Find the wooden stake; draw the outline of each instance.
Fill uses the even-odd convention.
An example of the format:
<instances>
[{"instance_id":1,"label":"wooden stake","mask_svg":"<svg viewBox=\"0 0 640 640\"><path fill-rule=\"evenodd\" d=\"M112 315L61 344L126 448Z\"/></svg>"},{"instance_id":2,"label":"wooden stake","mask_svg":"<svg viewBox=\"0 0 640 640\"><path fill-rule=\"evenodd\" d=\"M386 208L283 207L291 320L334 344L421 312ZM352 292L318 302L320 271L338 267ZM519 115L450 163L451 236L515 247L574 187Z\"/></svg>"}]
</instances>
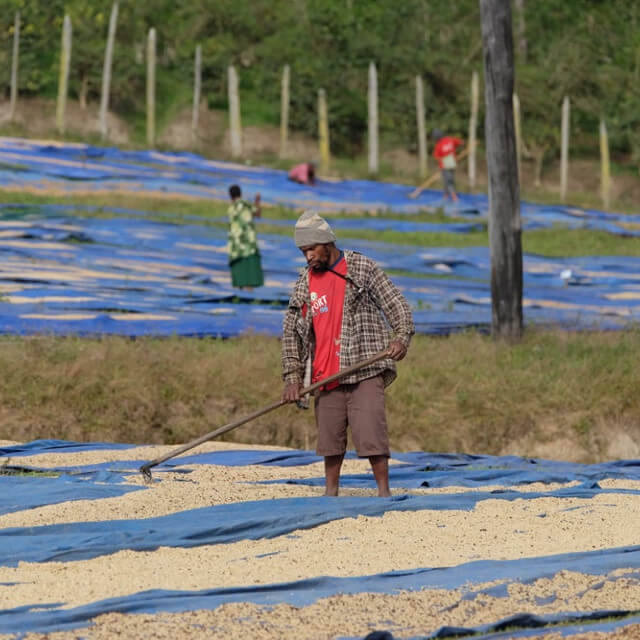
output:
<instances>
[{"instance_id":1,"label":"wooden stake","mask_svg":"<svg viewBox=\"0 0 640 640\"><path fill-rule=\"evenodd\" d=\"M21 27L20 13L16 12L14 20L14 29L13 46L11 72L10 105L10 109L9 118L11 122L14 119L16 110L18 94L18 77L19 55L20 25Z\"/></svg>"},{"instance_id":2,"label":"wooden stake","mask_svg":"<svg viewBox=\"0 0 640 640\"><path fill-rule=\"evenodd\" d=\"M467 147L469 151L468 166L468 171L469 185L471 188L475 187L476 181L476 163L477 127L479 104L479 77L477 71L472 72L470 95L470 114L468 142Z\"/></svg>"},{"instance_id":3,"label":"wooden stake","mask_svg":"<svg viewBox=\"0 0 640 640\"><path fill-rule=\"evenodd\" d=\"M147 82L146 86L147 108L147 144L152 148L155 144L155 95L156 49L156 32L155 28L150 28L148 35L147 50Z\"/></svg>"},{"instance_id":4,"label":"wooden stake","mask_svg":"<svg viewBox=\"0 0 640 640\"><path fill-rule=\"evenodd\" d=\"M605 121L601 119L599 129L601 164L601 195L604 207L608 209L610 205L611 187L611 182L610 161L608 137L607 129Z\"/></svg>"},{"instance_id":5,"label":"wooden stake","mask_svg":"<svg viewBox=\"0 0 640 640\"><path fill-rule=\"evenodd\" d=\"M415 80L416 84L416 112L418 140L419 175L422 179L427 175L428 169L427 140L426 133L424 96L423 81L421 76L417 75Z\"/></svg>"},{"instance_id":6,"label":"wooden stake","mask_svg":"<svg viewBox=\"0 0 640 640\"><path fill-rule=\"evenodd\" d=\"M118 9L118 1L113 3L110 17L104 63L103 67L102 88L99 116L99 125L101 136L103 140L107 139L108 134L107 117L109 100L113 53L117 23Z\"/></svg>"},{"instance_id":7,"label":"wooden stake","mask_svg":"<svg viewBox=\"0 0 640 640\"><path fill-rule=\"evenodd\" d=\"M201 77L202 55L202 49L201 45L197 45L195 50L194 71L194 91L193 98L192 121L192 137L193 141L196 141L198 137L199 115L201 95Z\"/></svg>"},{"instance_id":8,"label":"wooden stake","mask_svg":"<svg viewBox=\"0 0 640 640\"><path fill-rule=\"evenodd\" d=\"M318 91L318 129L319 143L320 165L321 172L326 174L329 170L330 162L330 148L329 137L328 114L326 95L325 90L321 88Z\"/></svg>"},{"instance_id":9,"label":"wooden stake","mask_svg":"<svg viewBox=\"0 0 640 640\"><path fill-rule=\"evenodd\" d=\"M287 153L288 135L289 111L290 101L290 66L287 64L283 67L281 83L281 105L280 128L280 157L285 158Z\"/></svg>"},{"instance_id":10,"label":"wooden stake","mask_svg":"<svg viewBox=\"0 0 640 640\"><path fill-rule=\"evenodd\" d=\"M518 95L514 92L512 99L513 103L514 121L514 125L516 141L516 153L518 176L518 180L521 185L522 182L522 176L521 172L522 162L522 144L521 121L521 117L520 104Z\"/></svg>"},{"instance_id":11,"label":"wooden stake","mask_svg":"<svg viewBox=\"0 0 640 640\"><path fill-rule=\"evenodd\" d=\"M566 95L563 100L562 109L561 136L561 180L560 185L561 199L564 203L566 199L568 180L569 158L569 139L570 117L570 103L569 99Z\"/></svg>"},{"instance_id":12,"label":"wooden stake","mask_svg":"<svg viewBox=\"0 0 640 640\"><path fill-rule=\"evenodd\" d=\"M240 103L238 82L238 78L234 65L228 66L228 94L229 108L231 153L233 158L239 158L242 154L242 133Z\"/></svg>"},{"instance_id":13,"label":"wooden stake","mask_svg":"<svg viewBox=\"0 0 640 640\"><path fill-rule=\"evenodd\" d=\"M378 127L378 96L377 73L376 67L374 62L370 62L369 68L368 95L368 138L369 146L368 163L369 173L375 176L378 172L379 166Z\"/></svg>"},{"instance_id":14,"label":"wooden stake","mask_svg":"<svg viewBox=\"0 0 640 640\"><path fill-rule=\"evenodd\" d=\"M60 62L59 82L56 115L56 126L59 133L64 133L65 129L65 117L68 88L72 40L72 29L70 17L66 14L64 17L62 37L62 44Z\"/></svg>"}]
</instances>

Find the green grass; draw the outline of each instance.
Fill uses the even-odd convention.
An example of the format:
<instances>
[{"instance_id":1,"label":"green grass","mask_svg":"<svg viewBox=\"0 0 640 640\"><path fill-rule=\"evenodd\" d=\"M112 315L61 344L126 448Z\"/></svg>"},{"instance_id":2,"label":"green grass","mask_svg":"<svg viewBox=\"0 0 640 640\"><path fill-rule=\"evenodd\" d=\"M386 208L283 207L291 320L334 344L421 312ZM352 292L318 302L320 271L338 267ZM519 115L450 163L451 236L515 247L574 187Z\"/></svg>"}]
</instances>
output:
<instances>
[{"instance_id":1,"label":"green grass","mask_svg":"<svg viewBox=\"0 0 640 640\"><path fill-rule=\"evenodd\" d=\"M578 333L528 330L522 342L510 347L473 331L444 338L415 336L407 358L399 364L399 378L388 390L387 404L392 447L397 450L454 451L494 454L513 453L590 462L608 458L610 445L640 422L637 364L640 358L640 332ZM0 385L0 404L3 408L0 439L27 441L38 438L174 444L188 441L278 400L281 388L278 338L251 336L231 340L178 338L133 340L114 336L99 339L42 337L25 338L0 337L0 365L4 373ZM286 406L223 436L228 441L308 448L314 446L313 412Z\"/></svg>"},{"instance_id":2,"label":"green grass","mask_svg":"<svg viewBox=\"0 0 640 640\"><path fill-rule=\"evenodd\" d=\"M85 210L78 214L89 217L113 217L107 209L112 207L138 210L149 212L149 219L177 223L193 222L188 217L197 215L202 223L222 228L226 224L213 219L226 216L228 203L224 201L211 201L195 199L175 199L116 194L111 195L53 196L11 191L4 191L3 202L35 205L51 203L104 207L104 210L93 211ZM598 255L608 255L635 256L640 255L640 238L618 236L604 232L581 229L569 229L559 226L551 229L528 231L522 234L522 251L551 257L563 257ZM359 230L341 230L338 238L344 242L352 238L420 247L442 247L461 248L477 246L488 246L488 235L486 229L463 234ZM264 218L291 220L292 227L271 225L259 222L258 233L290 235L299 211L277 206L263 208ZM450 222L453 221L441 212L431 213L424 212L409 217L390 213L388 217L415 221ZM371 214L361 213L348 214L348 218L368 218Z\"/></svg>"}]
</instances>

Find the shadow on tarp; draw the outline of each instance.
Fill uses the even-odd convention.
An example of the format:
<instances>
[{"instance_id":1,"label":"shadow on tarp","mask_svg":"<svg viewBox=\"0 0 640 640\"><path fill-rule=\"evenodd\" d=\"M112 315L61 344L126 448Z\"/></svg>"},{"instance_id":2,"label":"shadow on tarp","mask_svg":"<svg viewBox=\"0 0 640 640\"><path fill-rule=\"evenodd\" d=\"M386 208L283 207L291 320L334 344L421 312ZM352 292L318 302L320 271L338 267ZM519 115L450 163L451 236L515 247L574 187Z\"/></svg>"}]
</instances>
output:
<instances>
[{"instance_id":1,"label":"shadow on tarp","mask_svg":"<svg viewBox=\"0 0 640 640\"><path fill-rule=\"evenodd\" d=\"M63 609L60 603L41 604L0 611L0 633L49 632L86 626L92 618L108 612L137 613L183 612L203 609L212 610L224 604L234 602L247 602L262 606L273 606L284 603L297 607L308 606L320 599L339 594L375 593L392 594L402 591L418 591L424 589L460 589L468 591L471 585L501 580L520 583L530 583L541 578L548 578L563 570L594 575L604 575L621 568L640 568L640 546L504 561L476 561L453 567L417 569L350 578L320 577L298 581L258 586L202 590L193 592L183 591L149 590L123 597L108 599L69 609ZM575 614L567 614L567 620L575 620ZM603 615L611 616L613 612L607 610Z\"/></svg>"},{"instance_id":2,"label":"shadow on tarp","mask_svg":"<svg viewBox=\"0 0 640 640\"><path fill-rule=\"evenodd\" d=\"M471 511L481 500L532 500L549 497L589 499L597 495L607 494L613 496L623 494L640 495L640 491L603 489L595 484L575 486L545 492L521 492L510 490L499 490L430 495L403 495L382 499L375 497L314 497L275 499L216 505L183 511L153 518L69 523L30 527L13 527L0 530L0 566L16 566L20 561L31 562L69 561L84 560L125 550L152 551L161 546L188 548L198 546L277 537L301 529L309 529L332 521L360 516L379 517L390 511L453 510Z\"/></svg>"},{"instance_id":3,"label":"shadow on tarp","mask_svg":"<svg viewBox=\"0 0 640 640\"><path fill-rule=\"evenodd\" d=\"M513 640L523 638L534 638L553 634L557 636L568 637L581 633L604 633L618 630L631 625L640 623L640 618L637 611L621 610L600 610L586 613L571 612L548 615L517 614L496 622L475 627L466 627L444 626L428 636L413 636L405 640L436 640L442 638L456 638L474 640ZM388 631L378 631L367 635L363 640L399 640L406 637L395 635ZM362 636L350 637L343 636L337 640L362 640Z\"/></svg>"}]
</instances>

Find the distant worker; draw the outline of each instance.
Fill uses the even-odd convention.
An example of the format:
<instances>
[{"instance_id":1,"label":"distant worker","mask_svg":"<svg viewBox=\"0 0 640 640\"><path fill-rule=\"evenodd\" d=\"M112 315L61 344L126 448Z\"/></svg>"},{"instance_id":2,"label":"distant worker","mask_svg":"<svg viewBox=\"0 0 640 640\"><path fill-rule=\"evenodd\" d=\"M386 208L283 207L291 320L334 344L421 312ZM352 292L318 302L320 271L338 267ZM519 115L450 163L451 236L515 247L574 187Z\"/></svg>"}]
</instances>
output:
<instances>
[{"instance_id":1,"label":"distant worker","mask_svg":"<svg viewBox=\"0 0 640 640\"><path fill-rule=\"evenodd\" d=\"M291 180L298 183L311 186L315 185L315 167L313 163L303 163L295 166L289 171L288 178Z\"/></svg>"},{"instance_id":2,"label":"distant worker","mask_svg":"<svg viewBox=\"0 0 640 640\"><path fill-rule=\"evenodd\" d=\"M241 188L237 185L233 185L228 189L232 204L229 207L227 212L229 220L228 245L228 257L231 273L233 286L242 289L251 290L264 284L260 253L258 247L254 219L261 217L261 206L260 193L256 194L253 205L242 199Z\"/></svg>"},{"instance_id":3,"label":"distant worker","mask_svg":"<svg viewBox=\"0 0 640 640\"><path fill-rule=\"evenodd\" d=\"M433 155L437 160L439 165L443 182L444 198L450 198L454 202L458 202L458 196L455 189L455 170L457 165L456 150L465 143L459 138L451 136L445 136L442 131L436 129L432 132L432 136L436 143L434 148Z\"/></svg>"}]
</instances>

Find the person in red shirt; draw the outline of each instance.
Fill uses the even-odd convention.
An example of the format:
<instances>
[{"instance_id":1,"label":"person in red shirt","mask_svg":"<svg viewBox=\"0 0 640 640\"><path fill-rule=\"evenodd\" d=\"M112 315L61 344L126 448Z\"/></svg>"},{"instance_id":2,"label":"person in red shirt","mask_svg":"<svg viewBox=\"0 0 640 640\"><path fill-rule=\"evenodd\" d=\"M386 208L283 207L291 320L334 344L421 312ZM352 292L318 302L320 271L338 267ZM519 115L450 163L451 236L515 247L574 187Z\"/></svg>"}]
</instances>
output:
<instances>
[{"instance_id":1,"label":"person in red shirt","mask_svg":"<svg viewBox=\"0 0 640 640\"><path fill-rule=\"evenodd\" d=\"M456 150L465 143L459 138L445 135L437 129L433 131L432 136L436 142L433 153L438 162L441 172L445 198L450 198L454 202L458 202L458 197L455 188L455 169L457 164L456 157Z\"/></svg>"},{"instance_id":2,"label":"person in red shirt","mask_svg":"<svg viewBox=\"0 0 640 640\"><path fill-rule=\"evenodd\" d=\"M369 459L380 497L390 497L388 463L390 453L383 390L396 378L395 361L403 359L415 330L409 305L403 295L374 261L355 251L342 251L336 245L336 238L327 221L313 211L306 211L295 225L295 242L308 264L295 283L283 324L282 357L284 388L282 398L284 402L299 402L307 363L311 360L311 381L317 382L384 350L388 357L360 369L317 391L314 400L317 431L317 453L324 457L326 486L325 495L338 496L340 471L346 450L348 426L358 455Z\"/></svg>"}]
</instances>

